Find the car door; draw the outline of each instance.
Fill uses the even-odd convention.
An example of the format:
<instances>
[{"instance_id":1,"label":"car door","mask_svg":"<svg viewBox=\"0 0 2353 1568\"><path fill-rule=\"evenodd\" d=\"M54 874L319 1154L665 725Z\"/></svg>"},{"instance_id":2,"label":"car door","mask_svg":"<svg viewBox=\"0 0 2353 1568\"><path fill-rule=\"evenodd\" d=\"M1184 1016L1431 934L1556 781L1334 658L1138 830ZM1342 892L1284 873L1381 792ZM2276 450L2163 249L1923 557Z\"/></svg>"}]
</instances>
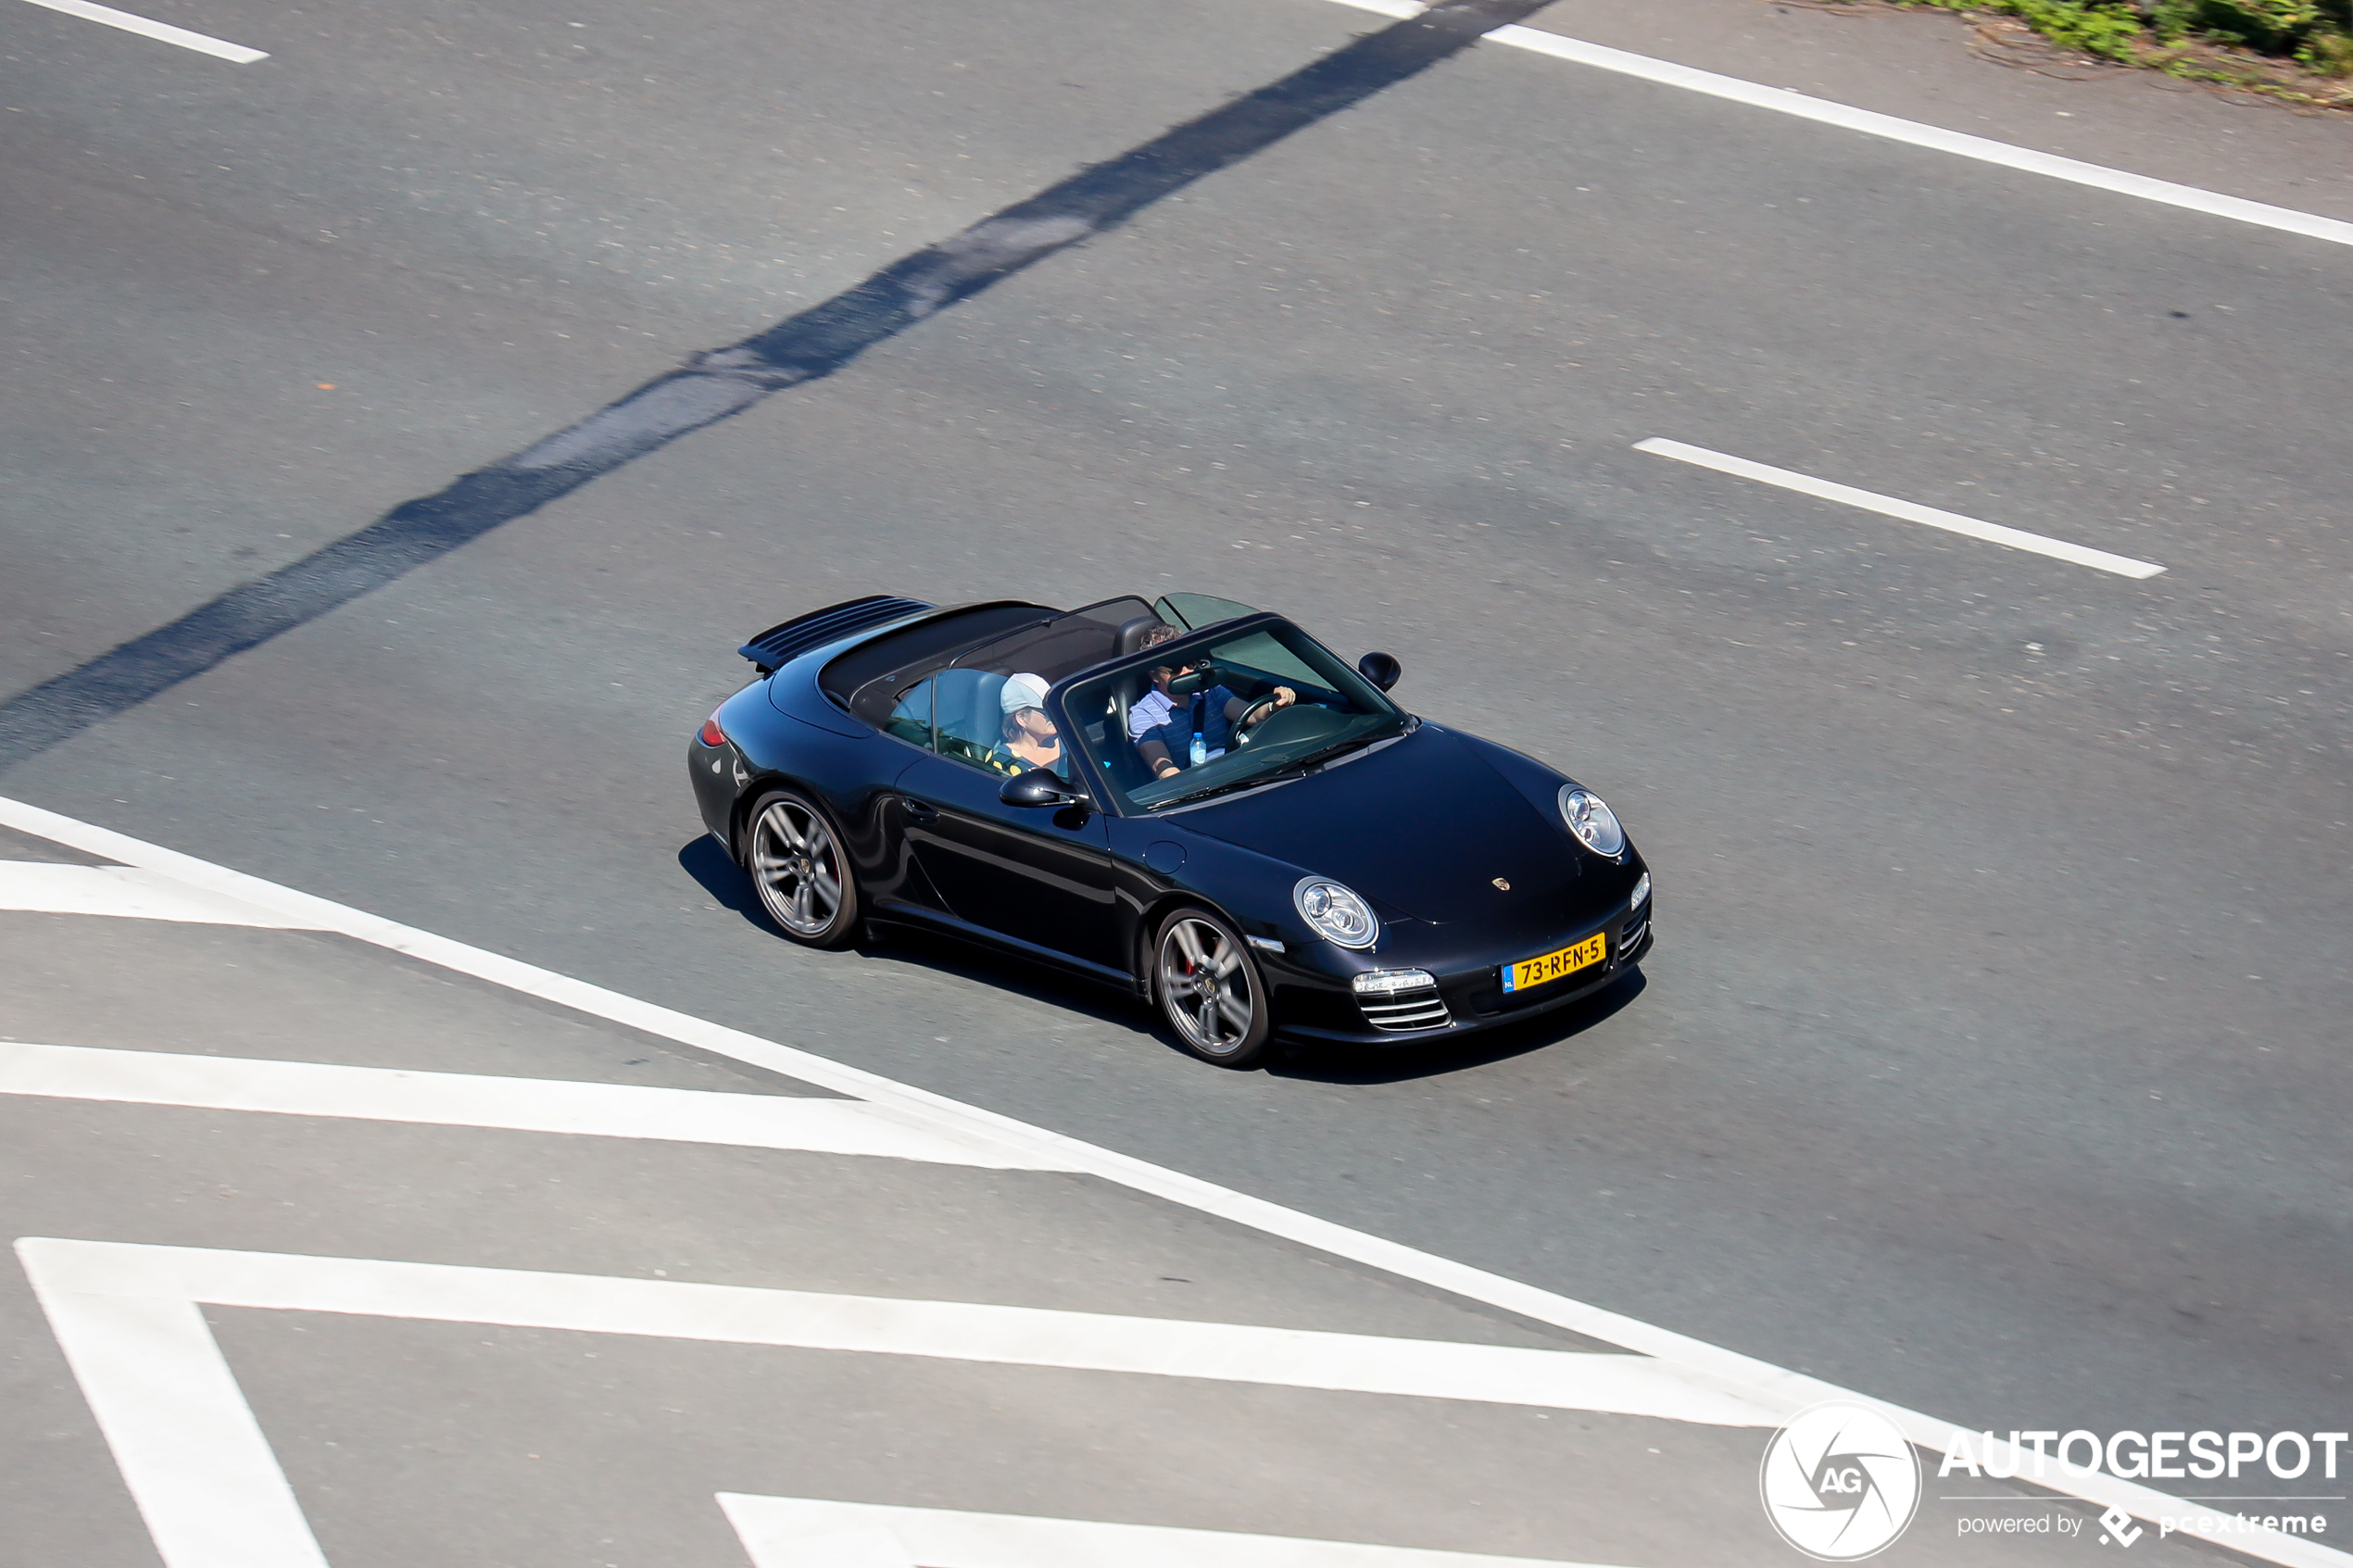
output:
<instances>
[{"instance_id":1,"label":"car door","mask_svg":"<svg viewBox=\"0 0 2353 1568\"><path fill-rule=\"evenodd\" d=\"M879 914L912 913L928 917L950 912L916 856L909 797L898 790L896 778L891 788L881 793L875 805L878 849L871 865L862 866L862 891ZM881 727L885 734L916 750L903 752L900 778L929 759L934 749L933 718L936 680L928 676L900 691Z\"/></svg>"},{"instance_id":2,"label":"car door","mask_svg":"<svg viewBox=\"0 0 2353 1568\"><path fill-rule=\"evenodd\" d=\"M998 678L975 671L943 671L938 693L937 751L914 762L897 782L907 841L950 914L976 927L1124 975L1127 967L1115 929L1113 881L1104 818L1093 811L1008 806L998 796L1010 773L979 761L996 739Z\"/></svg>"}]
</instances>

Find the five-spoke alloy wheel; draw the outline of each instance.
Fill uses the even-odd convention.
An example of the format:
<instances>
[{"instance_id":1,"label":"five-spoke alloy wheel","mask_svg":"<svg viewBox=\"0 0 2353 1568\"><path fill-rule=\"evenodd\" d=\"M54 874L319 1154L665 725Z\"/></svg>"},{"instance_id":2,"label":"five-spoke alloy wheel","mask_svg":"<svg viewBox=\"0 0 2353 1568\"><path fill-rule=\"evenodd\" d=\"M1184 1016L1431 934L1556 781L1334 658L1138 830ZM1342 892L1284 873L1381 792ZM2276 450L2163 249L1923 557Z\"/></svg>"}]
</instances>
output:
<instances>
[{"instance_id":1,"label":"five-spoke alloy wheel","mask_svg":"<svg viewBox=\"0 0 2353 1568\"><path fill-rule=\"evenodd\" d=\"M849 939L858 927L858 894L840 839L823 812L803 796L788 791L777 791L763 797L752 809L748 834L748 866L764 909L787 937L813 947L833 947Z\"/></svg>"},{"instance_id":2,"label":"five-spoke alloy wheel","mask_svg":"<svg viewBox=\"0 0 2353 1568\"><path fill-rule=\"evenodd\" d=\"M1241 938L1215 916L1201 909L1182 909L1163 922L1155 947L1154 992L1164 1017L1188 1049L1204 1060L1229 1067L1251 1065L1264 1053L1272 1028L1262 981Z\"/></svg>"}]
</instances>

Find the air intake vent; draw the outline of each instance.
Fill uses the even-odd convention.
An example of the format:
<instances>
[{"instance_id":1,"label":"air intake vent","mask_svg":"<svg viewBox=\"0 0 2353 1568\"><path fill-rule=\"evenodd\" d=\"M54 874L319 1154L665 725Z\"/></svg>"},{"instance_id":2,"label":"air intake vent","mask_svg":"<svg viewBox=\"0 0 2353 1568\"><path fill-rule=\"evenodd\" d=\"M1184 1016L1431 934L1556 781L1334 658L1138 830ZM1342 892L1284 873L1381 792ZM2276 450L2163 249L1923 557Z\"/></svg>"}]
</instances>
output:
<instances>
[{"instance_id":1,"label":"air intake vent","mask_svg":"<svg viewBox=\"0 0 2353 1568\"><path fill-rule=\"evenodd\" d=\"M752 662L763 677L798 656L862 630L935 608L925 602L889 596L872 596L827 607L778 624L756 635L738 649L739 655Z\"/></svg>"},{"instance_id":2,"label":"air intake vent","mask_svg":"<svg viewBox=\"0 0 2353 1568\"><path fill-rule=\"evenodd\" d=\"M1434 984L1393 991L1384 995L1358 995L1358 1002L1365 1020L1377 1029L1390 1032L1413 1032L1447 1026L1453 1020Z\"/></svg>"}]
</instances>

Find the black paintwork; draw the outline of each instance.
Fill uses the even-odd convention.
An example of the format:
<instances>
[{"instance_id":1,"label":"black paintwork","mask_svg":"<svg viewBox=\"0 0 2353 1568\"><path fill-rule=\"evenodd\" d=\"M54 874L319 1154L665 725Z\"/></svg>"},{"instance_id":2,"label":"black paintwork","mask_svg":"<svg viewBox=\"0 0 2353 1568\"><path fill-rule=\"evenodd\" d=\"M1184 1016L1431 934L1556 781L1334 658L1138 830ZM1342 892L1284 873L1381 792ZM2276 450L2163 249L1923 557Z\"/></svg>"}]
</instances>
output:
<instances>
[{"instance_id":1,"label":"black paintwork","mask_svg":"<svg viewBox=\"0 0 2353 1568\"><path fill-rule=\"evenodd\" d=\"M1567 776L1516 751L1428 721L1290 782L1160 811L1124 810L1080 746L1073 788L1087 803L1056 808L1009 803L1006 780L880 731L858 692L886 676L906 680L1019 627L1038 625L1061 614L1040 606L1000 603L909 611L803 651L724 703L715 716L727 743L689 742L689 771L704 822L740 864L749 810L768 788L789 784L822 803L842 833L869 919L924 926L984 942L1146 997L1150 934L1175 905L1206 904L1247 936L1281 943L1280 953L1252 944L1283 1035L1384 1046L1478 1028L1572 1002L1617 980L1650 950L1652 899L1637 912L1627 903L1645 865L1631 841L1615 859L1592 854L1567 831L1555 804ZM1453 1022L1412 1035L1375 1030L1359 1010L1349 981L1365 970L1420 968L1435 976ZM1306 875L1332 877L1366 897L1383 922L1371 949L1342 949L1310 931L1292 905L1292 888ZM1604 964L1517 996L1503 991L1501 969L1599 932L1608 934ZM1073 681L1178 652L1193 637L1228 637L1247 622L1234 620L1140 658L1107 660L1056 681L1045 709L1066 736L1077 733L1060 703ZM771 646L792 642L789 621L761 636Z\"/></svg>"}]
</instances>

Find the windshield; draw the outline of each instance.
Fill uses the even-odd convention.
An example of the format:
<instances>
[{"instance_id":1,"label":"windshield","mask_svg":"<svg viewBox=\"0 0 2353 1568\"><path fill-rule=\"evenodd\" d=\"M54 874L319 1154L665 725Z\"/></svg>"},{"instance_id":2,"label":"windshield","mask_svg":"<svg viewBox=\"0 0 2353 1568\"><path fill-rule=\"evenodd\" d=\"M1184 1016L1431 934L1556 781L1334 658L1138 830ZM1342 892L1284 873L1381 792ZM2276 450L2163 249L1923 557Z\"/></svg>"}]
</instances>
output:
<instances>
[{"instance_id":1,"label":"windshield","mask_svg":"<svg viewBox=\"0 0 2353 1568\"><path fill-rule=\"evenodd\" d=\"M1272 621L1226 638L1193 644L1167 659L1073 684L1063 703L1086 749L1130 810L1164 809L1290 777L1403 732L1408 720L1364 678L1296 627Z\"/></svg>"}]
</instances>

